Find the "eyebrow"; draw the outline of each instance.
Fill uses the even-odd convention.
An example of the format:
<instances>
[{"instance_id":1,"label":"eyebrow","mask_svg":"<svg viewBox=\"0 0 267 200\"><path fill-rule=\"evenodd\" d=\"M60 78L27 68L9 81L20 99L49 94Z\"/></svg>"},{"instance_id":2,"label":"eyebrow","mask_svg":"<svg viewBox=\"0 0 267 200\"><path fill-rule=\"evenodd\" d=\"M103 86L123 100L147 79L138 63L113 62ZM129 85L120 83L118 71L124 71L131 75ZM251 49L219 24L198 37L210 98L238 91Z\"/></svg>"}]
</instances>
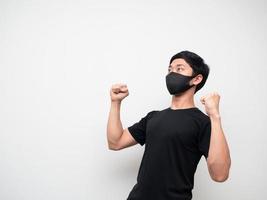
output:
<instances>
[{"instance_id":1,"label":"eyebrow","mask_svg":"<svg viewBox=\"0 0 267 200\"><path fill-rule=\"evenodd\" d=\"M175 66L184 66L184 67L186 66L182 64L178 64ZM172 67L173 66L169 65L168 68Z\"/></svg>"}]
</instances>

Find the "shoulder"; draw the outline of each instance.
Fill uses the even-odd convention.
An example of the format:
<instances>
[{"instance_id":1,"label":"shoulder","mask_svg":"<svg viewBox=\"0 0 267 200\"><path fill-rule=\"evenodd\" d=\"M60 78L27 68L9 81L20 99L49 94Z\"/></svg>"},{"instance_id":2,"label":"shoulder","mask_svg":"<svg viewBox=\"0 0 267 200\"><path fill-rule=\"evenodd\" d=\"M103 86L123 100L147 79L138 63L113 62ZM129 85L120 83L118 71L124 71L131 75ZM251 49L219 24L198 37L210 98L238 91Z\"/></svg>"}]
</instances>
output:
<instances>
[{"instance_id":1,"label":"shoulder","mask_svg":"<svg viewBox=\"0 0 267 200\"><path fill-rule=\"evenodd\" d=\"M202 119L206 121L210 121L210 120L209 116L199 109L198 110L199 114Z\"/></svg>"},{"instance_id":2,"label":"shoulder","mask_svg":"<svg viewBox=\"0 0 267 200\"><path fill-rule=\"evenodd\" d=\"M211 121L209 116L200 110L199 111L199 115L200 125L201 129L200 130L201 134L210 134L211 130Z\"/></svg>"},{"instance_id":3,"label":"shoulder","mask_svg":"<svg viewBox=\"0 0 267 200\"><path fill-rule=\"evenodd\" d=\"M159 110L152 110L148 112L146 116L147 118L151 118L156 115L156 114L160 112Z\"/></svg>"},{"instance_id":4,"label":"shoulder","mask_svg":"<svg viewBox=\"0 0 267 200\"><path fill-rule=\"evenodd\" d=\"M192 112L191 116L201 124L199 125L204 125L205 127L205 125L210 123L210 117L201 110L198 108L193 111L195 112Z\"/></svg>"}]
</instances>

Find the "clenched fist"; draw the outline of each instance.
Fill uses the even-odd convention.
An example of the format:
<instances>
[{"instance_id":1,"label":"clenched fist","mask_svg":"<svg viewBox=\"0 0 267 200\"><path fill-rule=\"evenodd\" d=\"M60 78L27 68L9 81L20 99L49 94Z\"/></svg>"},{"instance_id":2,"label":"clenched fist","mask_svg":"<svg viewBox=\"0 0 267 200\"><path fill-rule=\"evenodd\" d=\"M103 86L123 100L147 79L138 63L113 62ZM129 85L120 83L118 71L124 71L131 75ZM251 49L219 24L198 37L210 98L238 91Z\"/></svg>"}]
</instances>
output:
<instances>
[{"instance_id":1,"label":"clenched fist","mask_svg":"<svg viewBox=\"0 0 267 200\"><path fill-rule=\"evenodd\" d=\"M211 93L200 98L202 99L200 99L201 103L205 106L206 113L210 116L220 116L219 111L219 105L220 97L218 93L216 92L212 92L214 93Z\"/></svg>"},{"instance_id":2,"label":"clenched fist","mask_svg":"<svg viewBox=\"0 0 267 200\"><path fill-rule=\"evenodd\" d=\"M126 84L116 84L112 85L110 92L111 100L112 101L118 101L118 102L122 101L125 97L129 95L128 89Z\"/></svg>"}]
</instances>

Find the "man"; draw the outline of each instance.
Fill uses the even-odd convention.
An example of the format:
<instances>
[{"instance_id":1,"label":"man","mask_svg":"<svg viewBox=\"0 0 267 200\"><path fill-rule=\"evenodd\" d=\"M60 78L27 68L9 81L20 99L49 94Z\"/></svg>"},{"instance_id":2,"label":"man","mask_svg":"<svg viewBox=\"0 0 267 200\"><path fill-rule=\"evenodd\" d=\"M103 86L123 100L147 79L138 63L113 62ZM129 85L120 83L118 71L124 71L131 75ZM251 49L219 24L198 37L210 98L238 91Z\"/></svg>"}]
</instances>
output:
<instances>
[{"instance_id":1,"label":"man","mask_svg":"<svg viewBox=\"0 0 267 200\"><path fill-rule=\"evenodd\" d=\"M153 110L149 112L138 122L127 128L123 129L120 118L120 108L121 102L129 93L126 84L114 84L110 90L111 104L107 128L107 138L109 150L120 150L124 148L132 146L138 143L142 146L146 144L137 179L137 182L132 189L127 200L188 200L192 199L192 191L194 184L194 175L198 164L202 155L205 157L209 173L212 179L217 182L223 182L229 177L229 173L231 162L230 154L227 142L222 128L219 107L220 96L215 92L202 97L200 101L205 107L206 115L195 106L194 99L194 94L203 87L209 74L209 67L199 55L189 51L183 51L176 54L171 58L168 69L168 73L165 78L167 88L172 97L171 106L161 110Z\"/></svg>"}]
</instances>

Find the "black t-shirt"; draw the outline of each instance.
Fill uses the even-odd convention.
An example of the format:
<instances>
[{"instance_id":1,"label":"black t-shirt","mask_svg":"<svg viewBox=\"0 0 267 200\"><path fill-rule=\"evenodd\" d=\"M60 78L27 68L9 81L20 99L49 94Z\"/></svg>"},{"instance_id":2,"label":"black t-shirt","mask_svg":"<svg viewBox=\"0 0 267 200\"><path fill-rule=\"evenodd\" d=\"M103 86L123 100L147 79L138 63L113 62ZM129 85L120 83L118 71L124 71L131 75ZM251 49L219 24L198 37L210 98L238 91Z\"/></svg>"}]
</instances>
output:
<instances>
[{"instance_id":1,"label":"black t-shirt","mask_svg":"<svg viewBox=\"0 0 267 200\"><path fill-rule=\"evenodd\" d=\"M207 159L208 155L211 131L211 125L210 118L200 110L195 107L183 109L173 109L170 107L162 110L153 110L149 112L140 120L127 128L136 141L142 146L145 144L145 148L137 178L137 182L132 189L126 200L188 200L192 199L192 191L194 184L194 175L198 164L202 155Z\"/></svg>"}]
</instances>

